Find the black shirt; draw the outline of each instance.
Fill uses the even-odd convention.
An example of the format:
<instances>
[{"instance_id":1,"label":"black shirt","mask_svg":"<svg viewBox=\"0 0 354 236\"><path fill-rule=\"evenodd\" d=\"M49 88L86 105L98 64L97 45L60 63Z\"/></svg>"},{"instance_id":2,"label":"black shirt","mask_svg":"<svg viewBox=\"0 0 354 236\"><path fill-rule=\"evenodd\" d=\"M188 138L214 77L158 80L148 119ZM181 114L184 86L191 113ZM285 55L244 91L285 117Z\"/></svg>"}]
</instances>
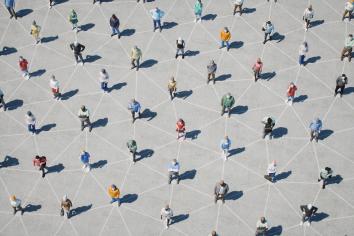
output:
<instances>
[{"instance_id":1,"label":"black shirt","mask_svg":"<svg viewBox=\"0 0 354 236\"><path fill-rule=\"evenodd\" d=\"M80 54L83 50L84 52L85 46L79 43L75 46L73 42L71 45L70 43L70 47L72 51L73 50L75 54Z\"/></svg>"}]
</instances>

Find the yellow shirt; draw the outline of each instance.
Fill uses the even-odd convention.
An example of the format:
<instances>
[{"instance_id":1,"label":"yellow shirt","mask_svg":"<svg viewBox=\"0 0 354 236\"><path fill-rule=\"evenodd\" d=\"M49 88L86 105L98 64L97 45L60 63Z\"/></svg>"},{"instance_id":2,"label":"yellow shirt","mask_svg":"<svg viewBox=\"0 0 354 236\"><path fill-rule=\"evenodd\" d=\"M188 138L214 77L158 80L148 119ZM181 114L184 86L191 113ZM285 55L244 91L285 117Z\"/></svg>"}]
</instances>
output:
<instances>
[{"instance_id":1,"label":"yellow shirt","mask_svg":"<svg viewBox=\"0 0 354 236\"><path fill-rule=\"evenodd\" d=\"M108 189L108 193L111 198L119 198L120 194L120 192L118 188L114 189L113 190L110 186Z\"/></svg>"},{"instance_id":2,"label":"yellow shirt","mask_svg":"<svg viewBox=\"0 0 354 236\"><path fill-rule=\"evenodd\" d=\"M229 41L231 38L231 34L228 30L228 32L223 31L220 33L220 37L222 41Z\"/></svg>"}]
</instances>

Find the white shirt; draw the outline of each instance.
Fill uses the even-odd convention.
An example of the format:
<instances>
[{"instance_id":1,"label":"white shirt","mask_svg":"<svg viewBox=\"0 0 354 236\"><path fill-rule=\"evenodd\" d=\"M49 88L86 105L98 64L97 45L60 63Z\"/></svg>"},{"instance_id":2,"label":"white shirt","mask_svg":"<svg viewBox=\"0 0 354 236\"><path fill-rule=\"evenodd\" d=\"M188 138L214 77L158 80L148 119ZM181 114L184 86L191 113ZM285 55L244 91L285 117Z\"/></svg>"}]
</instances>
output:
<instances>
[{"instance_id":1,"label":"white shirt","mask_svg":"<svg viewBox=\"0 0 354 236\"><path fill-rule=\"evenodd\" d=\"M21 200L20 199L16 199L13 201L14 200L10 200L10 203L12 207L16 207L16 208L20 206L21 202Z\"/></svg>"},{"instance_id":2,"label":"white shirt","mask_svg":"<svg viewBox=\"0 0 354 236\"><path fill-rule=\"evenodd\" d=\"M29 117L26 113L25 119L27 124L30 125L35 125L36 121L36 117L35 119L34 115L30 116Z\"/></svg>"},{"instance_id":3,"label":"white shirt","mask_svg":"<svg viewBox=\"0 0 354 236\"><path fill-rule=\"evenodd\" d=\"M109 78L109 77L108 73L104 73L100 72L100 76L99 81L102 82L108 82Z\"/></svg>"},{"instance_id":4,"label":"white shirt","mask_svg":"<svg viewBox=\"0 0 354 236\"><path fill-rule=\"evenodd\" d=\"M347 2L345 6L345 10L349 11L353 11L354 7L354 4L353 4L349 2Z\"/></svg>"},{"instance_id":5,"label":"white shirt","mask_svg":"<svg viewBox=\"0 0 354 236\"><path fill-rule=\"evenodd\" d=\"M57 81L55 81L51 79L50 82L50 87L54 89L58 89L59 87L59 82Z\"/></svg>"},{"instance_id":6,"label":"white shirt","mask_svg":"<svg viewBox=\"0 0 354 236\"><path fill-rule=\"evenodd\" d=\"M161 216L166 219L170 219L173 215L173 212L170 207L169 209L162 208L161 211Z\"/></svg>"},{"instance_id":7,"label":"white shirt","mask_svg":"<svg viewBox=\"0 0 354 236\"><path fill-rule=\"evenodd\" d=\"M242 5L244 1L245 0L235 0L235 4L238 5Z\"/></svg>"},{"instance_id":8,"label":"white shirt","mask_svg":"<svg viewBox=\"0 0 354 236\"><path fill-rule=\"evenodd\" d=\"M314 11L313 10L311 11L307 8L306 8L303 14L304 18L308 20L313 18L314 15Z\"/></svg>"},{"instance_id":9,"label":"white shirt","mask_svg":"<svg viewBox=\"0 0 354 236\"><path fill-rule=\"evenodd\" d=\"M308 51L308 47L304 46L302 43L299 48L299 55L305 55Z\"/></svg>"},{"instance_id":10,"label":"white shirt","mask_svg":"<svg viewBox=\"0 0 354 236\"><path fill-rule=\"evenodd\" d=\"M272 163L268 165L268 169L267 170L268 174L271 173L276 173L276 167L277 166L273 165L273 163Z\"/></svg>"}]
</instances>

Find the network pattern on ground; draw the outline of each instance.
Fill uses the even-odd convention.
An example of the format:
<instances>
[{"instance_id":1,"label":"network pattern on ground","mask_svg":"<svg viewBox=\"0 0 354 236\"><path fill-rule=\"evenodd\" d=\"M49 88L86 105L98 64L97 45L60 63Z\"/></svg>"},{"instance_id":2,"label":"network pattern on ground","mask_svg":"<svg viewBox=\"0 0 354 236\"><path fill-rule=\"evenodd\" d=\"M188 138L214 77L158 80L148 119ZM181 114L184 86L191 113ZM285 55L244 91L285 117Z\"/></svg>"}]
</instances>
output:
<instances>
[{"instance_id":1,"label":"network pattern on ground","mask_svg":"<svg viewBox=\"0 0 354 236\"><path fill-rule=\"evenodd\" d=\"M258 0L245 0L243 16L232 16L232 0L204 0L203 23L194 23L193 7L194 0L151 1L144 4L126 0L105 1L100 5L93 5L91 0L62 1L49 10L47 0L17 1L16 9L22 17L17 20L9 20L6 9L2 4L0 22L1 35L0 47L8 50L0 56L0 87L5 93L8 111L0 113L0 157L10 157L11 165L0 169L0 235L206 235L215 229L220 235L254 235L256 221L263 215L267 218L273 235L349 235L353 232L354 204L354 161L353 157L354 103L352 82L354 69L347 61L341 62L339 58L346 34L353 33L353 23L340 21L344 3L325 0L298 1L280 0L276 3ZM301 215L299 205L311 203L319 208L319 215L310 227L299 226ZM225 204L214 204L212 195L214 184L222 178L229 184L230 192ZM182 179L179 185L167 183L167 165L175 157L181 164ZM236 106L230 118L220 116L220 99L227 91L236 97ZM332 167L338 181L323 190L317 182L319 170L326 166ZM275 136L273 140L263 140L261 119L269 114L276 119ZM152 21L148 11L156 6L165 11L163 32L152 32ZM81 132L77 112L81 105L87 105L94 127L91 133L86 130ZM166 203L170 204L178 220L166 231L159 218L160 210ZM318 143L310 143L308 125L317 116L323 120L323 134ZM75 39L87 47L83 54L88 63L76 66L69 46ZM32 158L37 154L46 156L51 172L43 179L32 165ZM350 83L343 98L333 97L336 76L346 72ZM143 51L142 69L137 72L130 69L129 52L137 44ZM68 220L59 216L60 200L65 193L71 199L76 213ZM143 106L143 118L132 124L127 105L134 96ZM315 10L315 26L304 32L301 14L310 2ZM262 25L268 18L273 21L278 38L263 45ZM22 216L13 216L8 197L13 194L21 198L28 211ZM229 51L219 49L219 31L226 26L231 30L233 46ZM110 204L107 187L114 183L120 188L124 202L119 208ZM32 137L27 131L23 116L29 109L37 118L38 135ZM109 18L114 13L120 18L123 35L120 39L110 37ZM206 65L212 58L218 65L216 85L206 85ZM103 67L109 72L111 92L104 95L99 88L98 73ZM309 63L304 67L298 67L298 47L305 39L309 44ZM60 101L53 100L49 86L49 79L52 74L59 80L64 99ZM27 81L22 78L17 65L20 54L28 59L33 77ZM278 162L278 180L274 185L263 178L268 164L273 160ZM232 141L231 157L224 162L219 149L220 140L227 134ZM135 138L142 158L134 165L126 146L126 140ZM264 78L254 83L251 66L259 56L264 62ZM185 119L188 135L184 142L176 141L175 122L179 118ZM93 170L87 174L82 171L79 155L83 148L91 154ZM29 33L33 19L42 27L43 44L35 45ZM284 103L287 86L292 81L298 85L297 97L292 107ZM187 54L184 60L175 58L175 40L180 36L185 39ZM76 10L82 30L77 34L72 31L67 18L71 9ZM170 102L166 85L171 75L177 79L178 98Z\"/></svg>"}]
</instances>

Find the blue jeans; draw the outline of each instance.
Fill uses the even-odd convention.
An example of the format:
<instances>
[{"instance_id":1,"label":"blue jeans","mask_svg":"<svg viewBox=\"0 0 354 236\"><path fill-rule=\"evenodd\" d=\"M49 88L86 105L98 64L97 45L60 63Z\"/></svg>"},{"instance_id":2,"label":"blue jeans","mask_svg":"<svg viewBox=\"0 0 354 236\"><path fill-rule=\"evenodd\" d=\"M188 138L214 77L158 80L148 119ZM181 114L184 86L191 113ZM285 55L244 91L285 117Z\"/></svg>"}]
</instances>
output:
<instances>
[{"instance_id":1,"label":"blue jeans","mask_svg":"<svg viewBox=\"0 0 354 236\"><path fill-rule=\"evenodd\" d=\"M111 26L112 31L112 35L120 35L120 32L118 28L112 27Z\"/></svg>"},{"instance_id":2,"label":"blue jeans","mask_svg":"<svg viewBox=\"0 0 354 236\"><path fill-rule=\"evenodd\" d=\"M158 27L161 31L162 29L161 24L161 20L153 20L154 29L155 31Z\"/></svg>"},{"instance_id":3,"label":"blue jeans","mask_svg":"<svg viewBox=\"0 0 354 236\"><path fill-rule=\"evenodd\" d=\"M101 88L103 91L107 91L108 89L108 83L106 82L101 82Z\"/></svg>"},{"instance_id":4,"label":"blue jeans","mask_svg":"<svg viewBox=\"0 0 354 236\"><path fill-rule=\"evenodd\" d=\"M299 58L299 63L300 65L304 65L305 61L305 55L300 55Z\"/></svg>"},{"instance_id":5,"label":"blue jeans","mask_svg":"<svg viewBox=\"0 0 354 236\"><path fill-rule=\"evenodd\" d=\"M118 202L118 206L120 203L120 199L118 198L112 198L112 200L110 202L111 204L115 202Z\"/></svg>"},{"instance_id":6,"label":"blue jeans","mask_svg":"<svg viewBox=\"0 0 354 236\"><path fill-rule=\"evenodd\" d=\"M226 45L226 47L229 48L230 46L229 41L221 41L221 47L225 47L225 43Z\"/></svg>"},{"instance_id":7,"label":"blue jeans","mask_svg":"<svg viewBox=\"0 0 354 236\"><path fill-rule=\"evenodd\" d=\"M34 134L35 133L36 133L35 125L33 125L29 124L28 127L28 131Z\"/></svg>"}]
</instances>

